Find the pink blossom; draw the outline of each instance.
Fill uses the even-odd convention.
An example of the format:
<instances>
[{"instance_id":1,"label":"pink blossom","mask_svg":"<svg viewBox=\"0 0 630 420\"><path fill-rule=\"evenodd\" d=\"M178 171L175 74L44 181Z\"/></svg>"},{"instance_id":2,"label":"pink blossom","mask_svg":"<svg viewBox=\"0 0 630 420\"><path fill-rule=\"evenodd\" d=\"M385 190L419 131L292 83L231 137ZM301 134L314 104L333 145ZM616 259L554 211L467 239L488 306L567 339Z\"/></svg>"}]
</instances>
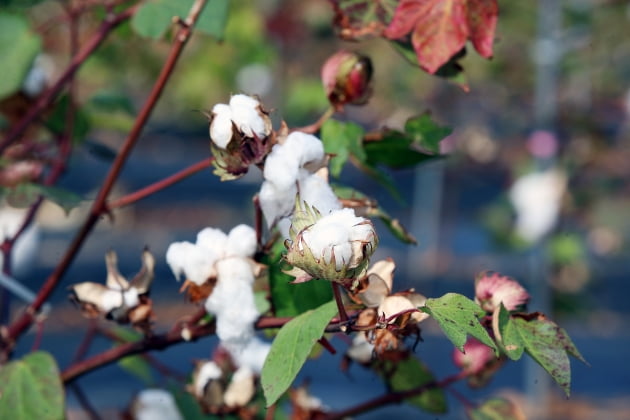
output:
<instances>
[{"instance_id":1,"label":"pink blossom","mask_svg":"<svg viewBox=\"0 0 630 420\"><path fill-rule=\"evenodd\" d=\"M526 304L530 297L526 290L515 280L511 278L492 271L487 271L479 274L476 279L475 284L475 300L485 311L490 312L494 311L502 301L505 308L509 311L515 310L520 306Z\"/></svg>"}]
</instances>

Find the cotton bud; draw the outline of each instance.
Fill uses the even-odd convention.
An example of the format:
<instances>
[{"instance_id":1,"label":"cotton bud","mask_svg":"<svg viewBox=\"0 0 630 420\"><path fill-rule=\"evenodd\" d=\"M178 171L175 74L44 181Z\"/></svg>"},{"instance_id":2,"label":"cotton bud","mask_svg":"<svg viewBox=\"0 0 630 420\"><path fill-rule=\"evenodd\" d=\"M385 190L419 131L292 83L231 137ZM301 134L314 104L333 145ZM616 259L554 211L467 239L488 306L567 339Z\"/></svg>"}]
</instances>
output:
<instances>
[{"instance_id":1,"label":"cotton bud","mask_svg":"<svg viewBox=\"0 0 630 420\"><path fill-rule=\"evenodd\" d=\"M530 296L524 288L515 280L492 271L487 271L479 274L475 281L475 300L486 312L492 312L499 307L500 303L509 311L517 310L528 302Z\"/></svg>"},{"instance_id":2,"label":"cotton bud","mask_svg":"<svg viewBox=\"0 0 630 420\"><path fill-rule=\"evenodd\" d=\"M322 217L317 210L306 203L300 204L299 197L292 222L290 234L290 239L285 242L287 249L286 260L296 268L289 273L296 277L296 282L301 282L316 278L339 282L349 287L353 287L356 278L365 275L370 258L378 243L378 239L372 223L367 219L355 216L354 211L350 209L335 210Z\"/></svg>"},{"instance_id":3,"label":"cotton bud","mask_svg":"<svg viewBox=\"0 0 630 420\"><path fill-rule=\"evenodd\" d=\"M222 180L228 180L235 179L245 174L248 170L249 165L261 163L270 150L271 144L269 137L272 132L272 125L268 114L257 99L246 95L239 94L231 97L229 104L218 104L213 107L212 112L207 114L210 121L209 132L211 140L211 150L215 158L214 165L216 174L220 176Z\"/></svg>"},{"instance_id":4,"label":"cotton bud","mask_svg":"<svg viewBox=\"0 0 630 420\"><path fill-rule=\"evenodd\" d=\"M351 52L342 50L334 54L327 60L322 68L321 75L322 80L328 99L335 108L339 110L346 104L360 105L366 103L371 94L372 64L370 59L366 56Z\"/></svg>"}]
</instances>

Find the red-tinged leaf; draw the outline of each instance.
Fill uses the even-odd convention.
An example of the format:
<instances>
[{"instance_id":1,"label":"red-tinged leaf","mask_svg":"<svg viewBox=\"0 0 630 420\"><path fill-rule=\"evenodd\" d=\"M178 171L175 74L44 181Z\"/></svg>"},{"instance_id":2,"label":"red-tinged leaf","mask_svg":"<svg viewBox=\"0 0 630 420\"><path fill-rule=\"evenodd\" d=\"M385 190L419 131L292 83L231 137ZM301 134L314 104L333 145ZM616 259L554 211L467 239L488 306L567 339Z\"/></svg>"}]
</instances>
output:
<instances>
[{"instance_id":1,"label":"red-tinged leaf","mask_svg":"<svg viewBox=\"0 0 630 420\"><path fill-rule=\"evenodd\" d=\"M468 0L468 12L467 16L470 29L470 33L469 37L474 47L479 54L486 58L491 58L493 54L493 45L494 35L496 27L498 15L498 4L496 0Z\"/></svg>"},{"instance_id":2,"label":"red-tinged leaf","mask_svg":"<svg viewBox=\"0 0 630 420\"><path fill-rule=\"evenodd\" d=\"M399 40L410 36L420 66L428 72L433 74L463 48L468 38L472 41L475 48L483 56L487 58L492 56L492 46L498 13L498 6L496 0L402 0L399 4L392 20L384 32L384 36L393 40Z\"/></svg>"},{"instance_id":3,"label":"red-tinged leaf","mask_svg":"<svg viewBox=\"0 0 630 420\"><path fill-rule=\"evenodd\" d=\"M379 36L392 18L396 9L397 0L329 0L332 6L335 14L333 23L339 34L343 39L353 40L369 36Z\"/></svg>"}]
</instances>

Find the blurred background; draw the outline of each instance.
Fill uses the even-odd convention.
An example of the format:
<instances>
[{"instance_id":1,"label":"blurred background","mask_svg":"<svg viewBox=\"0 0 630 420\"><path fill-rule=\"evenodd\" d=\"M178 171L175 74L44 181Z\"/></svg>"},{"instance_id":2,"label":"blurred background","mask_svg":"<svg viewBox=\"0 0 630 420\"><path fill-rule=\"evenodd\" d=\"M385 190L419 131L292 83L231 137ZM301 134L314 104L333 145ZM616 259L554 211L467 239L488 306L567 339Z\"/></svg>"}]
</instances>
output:
<instances>
[{"instance_id":1,"label":"blurred background","mask_svg":"<svg viewBox=\"0 0 630 420\"><path fill-rule=\"evenodd\" d=\"M332 10L327 1L232 1L222 42L198 33L189 43L170 83L117 185L116 195L134 191L210 155L206 119L201 112L239 92L258 95L271 113L276 129L283 119L291 128L313 123L329 106L320 81L320 67L326 58L342 47L371 56L374 67L374 94L367 106L349 107L335 118L358 122L367 129L400 128L409 117L429 110L436 121L455 130L440 146L448 158L391 173L404 200L395 199L384 188L350 166L344 170L342 181L370 194L416 236L420 245L410 247L397 241L382 225L377 225L381 239L377 257L393 256L397 263L394 289L413 288L431 298L453 291L472 297L475 275L482 270L495 270L520 280L533 295L529 309L542 311L567 330L591 367L572 360L572 394L569 400L535 363L508 363L485 389L471 390L463 383L454 387L473 401L499 394L518 400L529 419L630 419L630 372L623 356L630 345L628 282L630 271L630 93L630 3L616 0L542 0L538 2L501 2L493 59L487 61L470 49L462 60L468 92L459 85L427 74L405 61L386 41L375 39L352 44L338 40L331 26ZM83 281L105 281L104 256L108 249L117 250L121 272L131 277L139 268L142 248L147 244L158 259L153 292L159 330L191 311L163 258L167 247L173 241L194 240L196 232L209 225L227 230L239 223L253 224L253 197L262 183L259 171L253 170L239 181L221 182L208 169L119 213L99 224L54 296L41 347L53 352L62 368L69 363L88 323L66 299L66 286ZM77 147L60 185L88 199L94 196L163 62L169 43L140 38L125 23L79 70ZM89 203L66 215L56 204L46 204L38 218L30 259L19 267L16 278L36 290L60 259ZM356 365L346 374L338 373L340 358L325 354L307 364L298 381L310 380L310 391L332 408L340 409L384 392L380 379ZM164 385L169 380L155 373L131 374L124 366L112 365L78 380L98 409L114 411L125 407L133 395L148 384ZM67 60L67 31L64 25L49 25L50 17L62 13L58 2L47 1L27 10L32 27L45 30L40 64L48 80L56 80ZM434 325L426 324L416 354L430 365L438 378L457 372L451 361L451 345ZM216 342L210 338L154 353L155 357L183 375L190 374L193 359L208 358ZM394 405L360 417L377 419L387 415L418 418L414 408ZM462 419L463 407L451 397L449 414L425 418ZM68 398L73 418L81 418L80 407L70 392ZM79 30L90 34L98 20L83 19ZM30 350L34 338L32 334L21 341L18 353ZM112 343L98 339L91 351L107 348ZM344 340L334 339L333 345L344 350ZM14 311L23 303L13 300Z\"/></svg>"}]
</instances>

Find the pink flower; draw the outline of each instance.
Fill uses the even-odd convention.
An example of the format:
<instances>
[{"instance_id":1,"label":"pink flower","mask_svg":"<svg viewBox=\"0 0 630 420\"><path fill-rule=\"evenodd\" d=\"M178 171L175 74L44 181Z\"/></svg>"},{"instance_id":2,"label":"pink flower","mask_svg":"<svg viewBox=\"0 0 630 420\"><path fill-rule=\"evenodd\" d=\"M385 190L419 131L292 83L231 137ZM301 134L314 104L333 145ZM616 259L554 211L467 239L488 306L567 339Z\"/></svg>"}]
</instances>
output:
<instances>
[{"instance_id":1,"label":"pink flower","mask_svg":"<svg viewBox=\"0 0 630 420\"><path fill-rule=\"evenodd\" d=\"M486 312L493 312L501 302L508 311L516 310L520 306L526 304L530 297L526 290L515 280L511 278L492 271L486 271L479 274L475 281L475 300Z\"/></svg>"}]
</instances>

